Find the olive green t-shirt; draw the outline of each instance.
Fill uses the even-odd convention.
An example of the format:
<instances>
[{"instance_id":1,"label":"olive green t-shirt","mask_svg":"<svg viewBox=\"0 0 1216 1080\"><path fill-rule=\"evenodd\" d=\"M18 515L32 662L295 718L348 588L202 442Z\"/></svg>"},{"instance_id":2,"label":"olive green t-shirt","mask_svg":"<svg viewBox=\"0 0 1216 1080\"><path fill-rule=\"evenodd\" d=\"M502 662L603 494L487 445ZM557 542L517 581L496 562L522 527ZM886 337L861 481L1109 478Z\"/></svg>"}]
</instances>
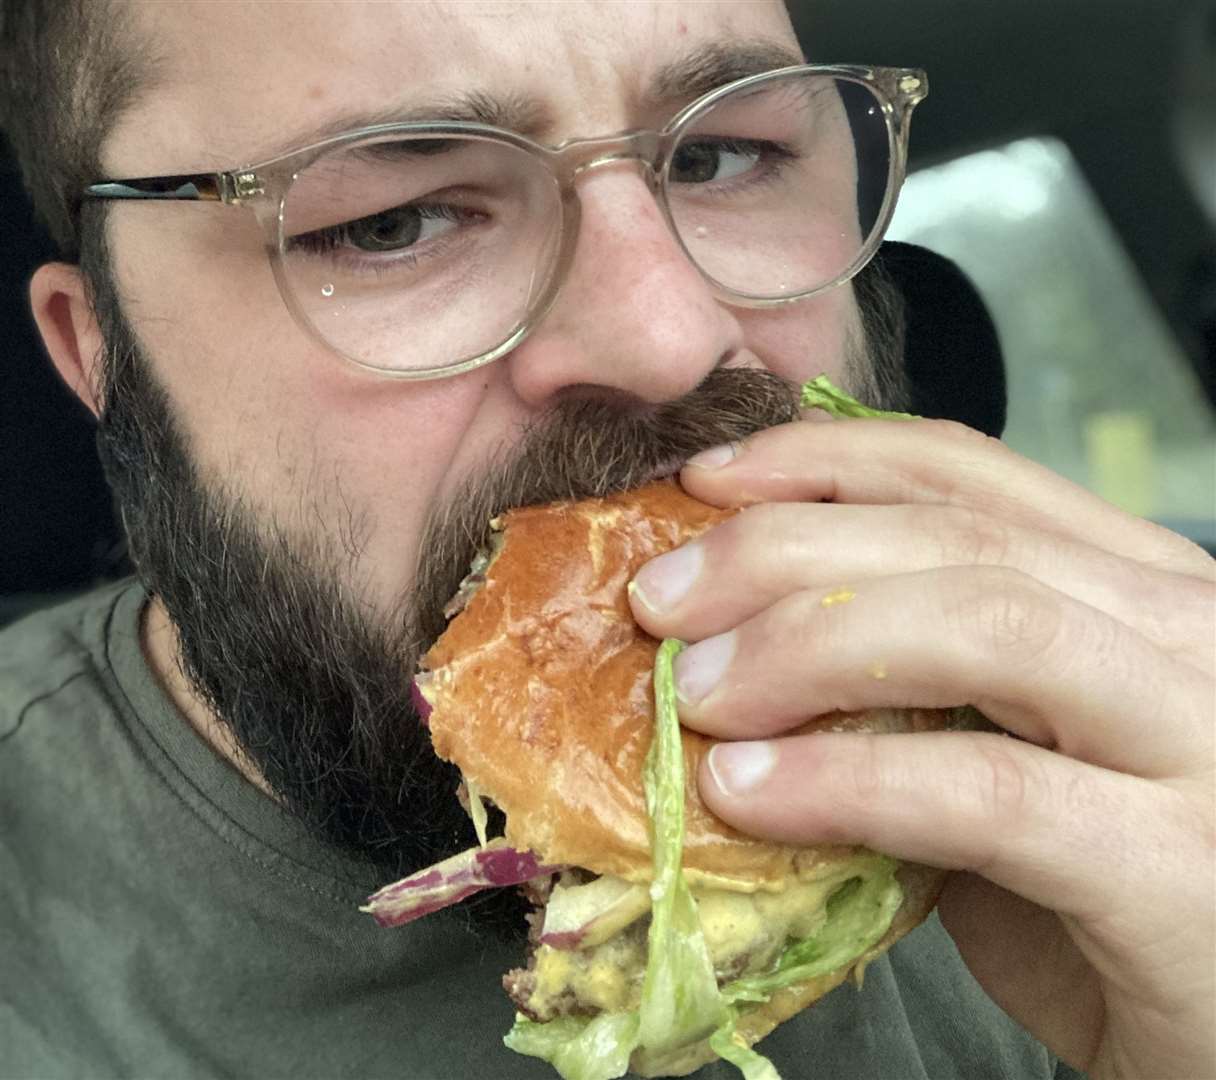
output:
<instances>
[{"instance_id":1,"label":"olive green t-shirt","mask_svg":"<svg viewBox=\"0 0 1216 1080\"><path fill-rule=\"evenodd\" d=\"M444 913L396 930L381 929L357 907L380 882L364 865L321 842L246 781L199 739L161 691L141 653L138 622L147 596L129 581L29 617L0 633L0 1077L15 1078L357 1077L361 1079L553 1078L549 1066L503 1048L513 1010L500 985L501 974L522 962L517 948L479 938L456 916ZM983 996L935 919L867 970L864 991L844 986L760 1044L787 1080L1028 1080L1056 1076L1054 1059ZM696 1075L706 1078L738 1075L719 1062Z\"/></svg>"}]
</instances>

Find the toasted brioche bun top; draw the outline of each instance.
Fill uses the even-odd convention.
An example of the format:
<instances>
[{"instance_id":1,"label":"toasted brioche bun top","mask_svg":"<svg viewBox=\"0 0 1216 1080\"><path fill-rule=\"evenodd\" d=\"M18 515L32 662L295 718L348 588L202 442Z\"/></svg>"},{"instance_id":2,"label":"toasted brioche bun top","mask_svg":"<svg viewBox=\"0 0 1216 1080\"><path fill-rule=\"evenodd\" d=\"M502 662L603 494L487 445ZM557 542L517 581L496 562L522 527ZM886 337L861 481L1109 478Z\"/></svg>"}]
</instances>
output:
<instances>
[{"instance_id":1,"label":"toasted brioche bun top","mask_svg":"<svg viewBox=\"0 0 1216 1080\"><path fill-rule=\"evenodd\" d=\"M644 562L692 539L736 512L705 506L668 481L607 498L510 511L501 521L502 547L486 572L486 581L423 659L432 676L423 690L432 707L429 722L436 753L455 764L506 814L506 838L512 846L533 851L547 863L575 865L635 882L651 879L651 858L641 770L653 736L653 666L659 642L642 631L629 612L627 585ZM686 790L685 873L691 883L736 889L779 888L788 876L811 877L855 853L856 848L825 845L801 848L759 841L737 832L709 813L696 790L697 767L712 741L685 728ZM829 714L809 722L801 730L912 731L954 727L953 711L908 709Z\"/></svg>"}]
</instances>

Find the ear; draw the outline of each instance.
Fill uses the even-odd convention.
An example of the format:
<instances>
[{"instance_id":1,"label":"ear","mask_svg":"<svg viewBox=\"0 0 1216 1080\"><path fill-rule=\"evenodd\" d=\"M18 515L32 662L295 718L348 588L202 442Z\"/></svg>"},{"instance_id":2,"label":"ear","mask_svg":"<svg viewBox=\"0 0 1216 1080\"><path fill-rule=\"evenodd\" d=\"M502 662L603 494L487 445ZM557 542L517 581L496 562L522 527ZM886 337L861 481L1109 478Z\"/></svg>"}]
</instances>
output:
<instances>
[{"instance_id":1,"label":"ear","mask_svg":"<svg viewBox=\"0 0 1216 1080\"><path fill-rule=\"evenodd\" d=\"M97 416L101 408L100 379L104 343L81 271L77 266L64 263L47 263L36 271L30 283L30 298L34 318L52 362L62 379L93 415Z\"/></svg>"}]
</instances>

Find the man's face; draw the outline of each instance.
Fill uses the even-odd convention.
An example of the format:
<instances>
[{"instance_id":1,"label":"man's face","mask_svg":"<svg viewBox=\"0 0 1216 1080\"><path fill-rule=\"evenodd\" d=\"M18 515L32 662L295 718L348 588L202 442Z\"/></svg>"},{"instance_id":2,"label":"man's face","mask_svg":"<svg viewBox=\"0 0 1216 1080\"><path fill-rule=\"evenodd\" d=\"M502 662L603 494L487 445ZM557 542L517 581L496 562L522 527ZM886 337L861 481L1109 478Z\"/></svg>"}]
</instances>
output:
<instances>
[{"instance_id":1,"label":"man's face","mask_svg":"<svg viewBox=\"0 0 1216 1080\"><path fill-rule=\"evenodd\" d=\"M349 366L299 329L278 294L253 215L207 203L117 205L110 219L109 246L122 317L109 345L139 360L117 368L101 432L133 539L141 572L179 630L184 666L196 689L285 802L335 839L400 869L441 854L451 846L459 811L409 708L406 689L419 649L440 628L442 600L453 590L490 513L504 506L632 486L700 449L797 415L787 386L824 372L862 391L866 374L853 292L845 287L791 307L750 312L719 303L672 238L638 169L627 164L590 171L578 180L583 218L575 257L557 304L521 347L484 369L434 382L396 382ZM544 142L665 124L686 100L647 105L658 71L701 51L763 45L798 50L781 4L734 4L136 4L137 24L157 47L161 85L124 118L104 149L104 169L113 176L203 172L259 160L298 145L330 119L474 94L526 102Z\"/></svg>"},{"instance_id":2,"label":"man's face","mask_svg":"<svg viewBox=\"0 0 1216 1080\"><path fill-rule=\"evenodd\" d=\"M520 429L559 401L603 395L637 409L681 397L718 365L763 367L796 381L825 371L838 376L854 314L847 288L783 311L749 312L719 304L676 246L636 168L592 171L579 185L583 214L577 257L556 307L529 340L504 361L461 377L406 385L359 372L304 335L280 301L252 214L212 203L119 207L113 216L114 257L128 316L171 401L206 480L223 482L286 527L337 533L354 511L364 544L355 570L368 597L384 608L408 586L426 513L520 436ZM682 102L668 101L660 113L638 111L659 69L705 46L762 42L799 50L780 2L621 4L137 4L139 21L163 50L164 84L127 117L106 146L105 167L112 176L204 171L263 159L331 118L477 93L535 101L549 121L538 137L547 142L663 124Z\"/></svg>"}]
</instances>

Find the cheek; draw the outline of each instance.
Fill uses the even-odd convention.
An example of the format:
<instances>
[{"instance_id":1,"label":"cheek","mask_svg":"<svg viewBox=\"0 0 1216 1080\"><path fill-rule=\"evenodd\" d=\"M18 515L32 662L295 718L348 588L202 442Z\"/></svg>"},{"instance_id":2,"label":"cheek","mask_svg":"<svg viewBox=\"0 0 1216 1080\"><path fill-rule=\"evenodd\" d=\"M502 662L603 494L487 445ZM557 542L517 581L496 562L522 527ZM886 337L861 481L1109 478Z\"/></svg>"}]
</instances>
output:
<instances>
[{"instance_id":1,"label":"cheek","mask_svg":"<svg viewBox=\"0 0 1216 1080\"><path fill-rule=\"evenodd\" d=\"M843 375L851 344L861 333L860 318L851 286L843 286L806 301L772 309L738 311L737 317L743 329L746 345L768 369L794 382L801 383L825 373L837 383Z\"/></svg>"},{"instance_id":2,"label":"cheek","mask_svg":"<svg viewBox=\"0 0 1216 1080\"><path fill-rule=\"evenodd\" d=\"M223 264L225 275L187 275L177 255L156 257L155 248L132 245L119 276L128 316L170 400L192 454L208 483L240 498L299 538L315 540L354 568L351 575L374 602L388 606L409 583L425 513L463 468L487 383L474 377L412 384L383 379L361 372L317 345L299 329L283 305L264 260L229 251ZM165 289L163 281L192 281L188 300Z\"/></svg>"},{"instance_id":3,"label":"cheek","mask_svg":"<svg viewBox=\"0 0 1216 1080\"><path fill-rule=\"evenodd\" d=\"M358 575L371 597L385 607L398 599L409 584L418 555L422 529L429 511L469 469L484 398L483 385L475 379L416 384L394 383L347 373L336 363L337 373L317 382L303 422L294 433L305 453L315 456L307 473L302 471L295 477L296 498L326 520L324 530L344 543L351 538L358 553Z\"/></svg>"}]
</instances>

